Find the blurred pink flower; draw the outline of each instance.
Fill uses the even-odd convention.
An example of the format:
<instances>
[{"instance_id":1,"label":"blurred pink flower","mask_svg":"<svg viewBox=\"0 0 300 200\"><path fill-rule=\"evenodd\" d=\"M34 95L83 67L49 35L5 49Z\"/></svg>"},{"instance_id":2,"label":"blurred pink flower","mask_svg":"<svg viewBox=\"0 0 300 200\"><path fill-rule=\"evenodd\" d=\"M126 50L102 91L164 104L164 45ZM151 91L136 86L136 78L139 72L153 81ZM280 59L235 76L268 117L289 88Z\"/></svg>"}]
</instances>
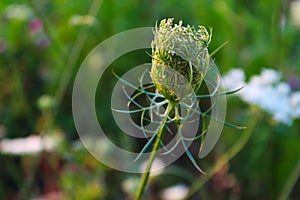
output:
<instances>
[{"instance_id":1,"label":"blurred pink flower","mask_svg":"<svg viewBox=\"0 0 300 200\"><path fill-rule=\"evenodd\" d=\"M298 76L294 74L290 74L288 78L288 82L292 90L295 90L299 88L300 84L300 80Z\"/></svg>"},{"instance_id":2,"label":"blurred pink flower","mask_svg":"<svg viewBox=\"0 0 300 200\"><path fill-rule=\"evenodd\" d=\"M37 33L42 32L43 30L43 24L41 20L36 18L31 20L29 25L30 31L30 32L34 34Z\"/></svg>"},{"instance_id":3,"label":"blurred pink flower","mask_svg":"<svg viewBox=\"0 0 300 200\"><path fill-rule=\"evenodd\" d=\"M228 165L226 165L216 173L212 179L214 184L213 183L213 188L215 191L216 192L220 192L227 189L231 188L236 185L236 181L234 176L233 175L228 173L228 169L229 169Z\"/></svg>"},{"instance_id":4,"label":"blurred pink flower","mask_svg":"<svg viewBox=\"0 0 300 200\"><path fill-rule=\"evenodd\" d=\"M7 47L7 43L4 39L0 39L0 54L4 53L6 51Z\"/></svg>"},{"instance_id":5,"label":"blurred pink flower","mask_svg":"<svg viewBox=\"0 0 300 200\"><path fill-rule=\"evenodd\" d=\"M48 47L49 47L50 43L50 41L48 37L48 36L43 34L43 35L35 40L35 43L39 48L44 49Z\"/></svg>"}]
</instances>

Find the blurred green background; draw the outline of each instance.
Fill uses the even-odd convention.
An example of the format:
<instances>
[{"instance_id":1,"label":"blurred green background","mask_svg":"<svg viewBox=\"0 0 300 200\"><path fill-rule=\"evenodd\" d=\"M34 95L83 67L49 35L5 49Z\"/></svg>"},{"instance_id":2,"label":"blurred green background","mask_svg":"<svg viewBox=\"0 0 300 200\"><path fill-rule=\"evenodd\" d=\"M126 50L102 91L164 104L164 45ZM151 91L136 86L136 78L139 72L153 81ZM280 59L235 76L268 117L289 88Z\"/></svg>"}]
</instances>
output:
<instances>
[{"instance_id":1,"label":"blurred green background","mask_svg":"<svg viewBox=\"0 0 300 200\"><path fill-rule=\"evenodd\" d=\"M257 74L265 67L276 69L282 73L285 81L293 74L300 76L300 9L292 12L294 1L272 0L259 1L239 0L192 0L188 1L168 0L132 0L42 1L0 0L0 138L24 138L32 135L45 136L49 135L59 139L59 144L52 150L29 154L0 153L0 199L130 199L130 184L134 185L140 175L119 172L104 166L90 155L79 141L73 121L71 103L72 86L76 72L83 60L92 49L101 42L117 33L134 28L154 26L157 20L172 17L177 22L182 19L184 24L201 25L213 28L212 42L209 48L211 52L223 43L229 41L214 57L221 73L237 67L245 70L247 77ZM265 113L244 103L236 97L232 96L228 100L227 120L231 122L248 126L246 132L225 127L221 137L214 150L210 155L199 162L204 171L212 169L225 160L220 170L216 170L209 176L201 175L190 163L184 155L171 166L167 167L161 175L152 179L145 199L160 199L158 194L166 188L181 182L192 191L189 199L300 199L300 183L298 179L300 168L299 154L300 150L300 129L299 120L294 122L293 126L286 126L275 122ZM100 81L98 98L102 100L97 107L98 116L108 135L129 148L135 149L135 143L124 137L121 132L111 120L110 101L109 94L117 80L110 74L113 68L120 76L134 66L151 61L150 57L142 50L127 54L115 61L105 73L105 77ZM248 142L230 161L226 156L226 150L236 144L247 131L252 133ZM206 182L200 189L196 186L202 181ZM294 14L298 12L298 22ZM107 88L106 94L101 88Z\"/></svg>"}]
</instances>

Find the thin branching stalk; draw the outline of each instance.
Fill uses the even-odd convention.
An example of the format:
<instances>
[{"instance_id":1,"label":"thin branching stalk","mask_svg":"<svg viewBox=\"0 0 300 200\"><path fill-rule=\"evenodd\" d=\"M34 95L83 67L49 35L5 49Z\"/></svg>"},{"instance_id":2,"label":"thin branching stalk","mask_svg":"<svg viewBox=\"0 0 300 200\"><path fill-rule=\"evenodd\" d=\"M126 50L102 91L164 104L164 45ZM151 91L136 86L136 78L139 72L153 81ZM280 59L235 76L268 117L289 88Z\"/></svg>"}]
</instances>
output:
<instances>
[{"instance_id":1,"label":"thin branching stalk","mask_svg":"<svg viewBox=\"0 0 300 200\"><path fill-rule=\"evenodd\" d=\"M59 40L55 36L46 18L33 1L34 0L28 0L28 4L31 6L35 13L43 22L46 33L51 40L54 47L58 52L58 56L62 62L68 58L66 69L63 74L58 80L59 84L55 94L55 100L56 104L55 107L50 114L51 117L45 128L45 131L41 132L40 135L43 136L46 132L52 128L62 99L65 94L68 85L71 79L72 72L73 72L78 60L79 55L82 51L83 46L88 36L88 32L81 30L72 48L71 53L68 57L68 55L64 49L60 44ZM30 197L30 192L32 188L34 177L37 173L33 173L28 176L28 181L23 184L21 188L21 192L23 197ZM90 6L87 14L95 16L98 12L102 4L102 0L93 0ZM41 156L40 153L35 159L32 165L31 171L36 172Z\"/></svg>"},{"instance_id":2,"label":"thin branching stalk","mask_svg":"<svg viewBox=\"0 0 300 200\"><path fill-rule=\"evenodd\" d=\"M48 129L50 129L54 123L57 114L61 103L65 94L75 68L85 43L88 37L88 30L80 29L75 41L69 53L65 53L68 51L62 47L58 39L51 28L49 22L43 14L38 8L32 0L28 0L29 5L32 7L35 13L42 21L45 26L45 31L48 36L51 40L54 47L57 52L61 62L66 66L61 74L61 77L59 77L57 88L54 95L55 102L55 106L51 113L50 113L52 117L49 122ZM103 0L93 0L91 3L87 13L87 15L96 16L100 9L102 4Z\"/></svg>"},{"instance_id":3,"label":"thin branching stalk","mask_svg":"<svg viewBox=\"0 0 300 200\"><path fill-rule=\"evenodd\" d=\"M160 145L160 142L162 138L165 128L166 122L168 118L169 114L170 115L174 108L173 104L168 104L168 106L165 113L166 114L163 122L160 128L156 137L155 142L153 147L146 167L145 172L142 177L140 182L138 190L135 197L135 200L140 200L143 194L143 193L148 181L152 165L154 160L155 160L156 152L158 149Z\"/></svg>"},{"instance_id":4,"label":"thin branching stalk","mask_svg":"<svg viewBox=\"0 0 300 200\"><path fill-rule=\"evenodd\" d=\"M56 92L54 98L55 96L55 107L53 115L54 119L59 109L59 107L63 98L65 94L75 68L85 43L88 37L88 33L85 29L81 29L75 41L68 58L66 64L66 66L60 78ZM101 6L103 1L101 0L94 0L91 4L87 13L87 15L96 16Z\"/></svg>"},{"instance_id":5,"label":"thin branching stalk","mask_svg":"<svg viewBox=\"0 0 300 200\"><path fill-rule=\"evenodd\" d=\"M281 191L278 199L280 200L284 200L289 198L288 197L296 183L300 175L300 160L299 158L294 168L292 169L290 174L288 178Z\"/></svg>"},{"instance_id":6,"label":"thin branching stalk","mask_svg":"<svg viewBox=\"0 0 300 200\"><path fill-rule=\"evenodd\" d=\"M206 175L205 176L201 176L200 178L195 180L190 187L189 193L187 195L183 200L187 200L193 195L200 190L207 181L222 168L235 156L241 151L248 141L250 137L255 129L256 125L259 121L260 120L260 116L255 116L257 117L252 117L253 121L249 124L249 128L247 128L243 134L243 136L239 138L239 140L228 150L223 154L220 157L212 167L206 171ZM257 110L254 112L259 113Z\"/></svg>"}]
</instances>

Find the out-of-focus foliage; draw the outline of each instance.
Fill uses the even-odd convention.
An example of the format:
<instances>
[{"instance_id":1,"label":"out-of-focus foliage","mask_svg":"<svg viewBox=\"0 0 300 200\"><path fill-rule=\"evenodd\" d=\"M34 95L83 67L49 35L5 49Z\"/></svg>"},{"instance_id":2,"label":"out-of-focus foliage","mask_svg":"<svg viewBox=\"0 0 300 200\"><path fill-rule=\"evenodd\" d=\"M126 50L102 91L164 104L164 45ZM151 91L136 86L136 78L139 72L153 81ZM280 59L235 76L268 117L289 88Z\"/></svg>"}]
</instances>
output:
<instances>
[{"instance_id":1,"label":"out-of-focus foliage","mask_svg":"<svg viewBox=\"0 0 300 200\"><path fill-rule=\"evenodd\" d=\"M157 0L106 0L68 1L51 0L41 1L1 0L0 8L0 138L18 138L33 135L58 135L63 140L54 151L38 153L31 155L17 155L0 153L0 199L24 199L54 196L67 199L122 199L131 194L124 189L124 185L128 179L136 179L138 175L117 172L104 166L93 158L84 148L78 139L72 116L71 97L74 77L82 61L92 49L102 41L115 34L133 28L154 26L156 21L171 17L192 25L201 25L214 28L210 48L210 52L228 40L227 45L214 55L214 59L222 73L236 67L244 69L248 78L255 74L259 74L263 67L273 68L281 72L284 80L288 81L300 75L300 29L291 18L291 5L296 5L294 1L267 0L263 1L229 0L192 0L188 1L170 0L161 1ZM300 130L299 119L291 126L276 123L266 112L248 112L254 109L233 96L228 99L227 120L246 126L255 119L259 119L254 128L250 127L252 134L246 146L228 163L211 178L192 198L198 199L273 199L290 192L290 199L300 199L298 175L299 177ZM110 93L116 81L111 72L113 68L120 75L135 66L152 61L144 49L126 54L115 61L108 69L100 81L96 99L101 99L96 106L98 117L109 138L125 148L137 151L143 146L121 132L112 121L110 106ZM205 177L195 170L187 158L183 156L171 166L166 168L162 174L152 179L147 194L156 199L166 188L180 184L189 187L194 181ZM199 161L204 170L215 164L225 151L243 136L243 132L235 129L225 128L219 141L213 152L207 157ZM191 147L191 151L195 153L198 149Z\"/></svg>"}]
</instances>

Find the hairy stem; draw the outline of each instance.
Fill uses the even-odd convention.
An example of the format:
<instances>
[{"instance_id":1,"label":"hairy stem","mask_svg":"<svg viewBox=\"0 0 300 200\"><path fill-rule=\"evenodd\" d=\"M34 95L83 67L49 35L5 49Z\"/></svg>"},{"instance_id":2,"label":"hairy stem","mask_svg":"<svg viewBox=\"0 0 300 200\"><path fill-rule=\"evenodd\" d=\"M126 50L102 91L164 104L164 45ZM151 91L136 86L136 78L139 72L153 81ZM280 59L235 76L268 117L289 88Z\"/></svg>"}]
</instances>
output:
<instances>
[{"instance_id":1,"label":"hairy stem","mask_svg":"<svg viewBox=\"0 0 300 200\"><path fill-rule=\"evenodd\" d=\"M159 130L155 140L154 145L151 152L146 168L144 173L142 176L137 193L136 192L135 200L140 200L143 194L145 188L148 182L149 177L151 168L152 165L154 160L155 160L156 152L158 149L160 145L160 141L162 137L164 132L165 126L166 121L169 115L172 111L174 107L171 103L169 103L167 108L165 114L166 112L166 115L162 124Z\"/></svg>"}]
</instances>

